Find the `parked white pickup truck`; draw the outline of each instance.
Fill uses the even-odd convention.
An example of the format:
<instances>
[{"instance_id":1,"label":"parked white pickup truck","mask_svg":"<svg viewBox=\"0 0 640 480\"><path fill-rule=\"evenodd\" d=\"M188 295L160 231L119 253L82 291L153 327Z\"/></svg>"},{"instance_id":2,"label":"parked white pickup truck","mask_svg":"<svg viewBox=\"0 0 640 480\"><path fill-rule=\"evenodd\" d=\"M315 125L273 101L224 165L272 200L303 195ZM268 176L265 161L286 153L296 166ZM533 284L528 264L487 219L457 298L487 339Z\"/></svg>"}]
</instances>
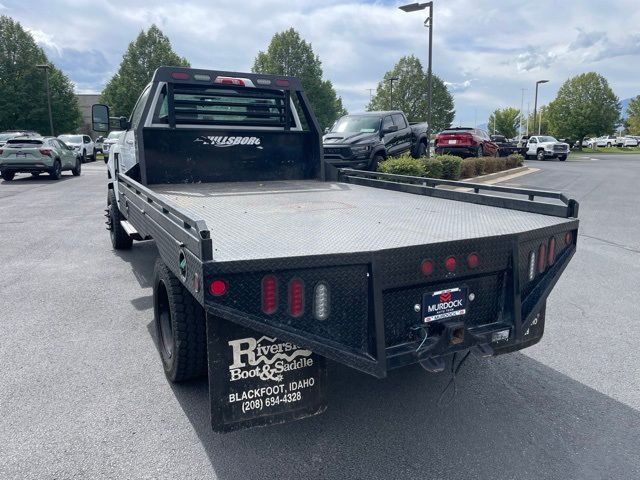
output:
<instances>
[{"instance_id":1,"label":"parked white pickup truck","mask_svg":"<svg viewBox=\"0 0 640 480\"><path fill-rule=\"evenodd\" d=\"M535 157L539 160L544 160L548 158L557 158L562 161L566 160L570 148L568 143L560 142L552 136L533 136L528 139L527 145L526 158Z\"/></svg>"}]
</instances>

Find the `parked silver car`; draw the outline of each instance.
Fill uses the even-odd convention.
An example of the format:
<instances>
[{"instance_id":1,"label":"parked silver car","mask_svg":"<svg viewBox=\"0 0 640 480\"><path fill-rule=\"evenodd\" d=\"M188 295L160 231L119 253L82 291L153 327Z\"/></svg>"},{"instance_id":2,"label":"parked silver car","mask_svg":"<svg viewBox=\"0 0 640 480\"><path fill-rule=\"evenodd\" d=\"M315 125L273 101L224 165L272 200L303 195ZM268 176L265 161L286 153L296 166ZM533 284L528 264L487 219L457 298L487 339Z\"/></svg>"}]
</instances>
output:
<instances>
[{"instance_id":1,"label":"parked silver car","mask_svg":"<svg viewBox=\"0 0 640 480\"><path fill-rule=\"evenodd\" d=\"M27 172L35 176L41 173L48 173L54 179L59 179L63 171L70 170L74 176L80 176L82 163L80 158L76 154L74 149L55 137L44 137L38 138L24 137L9 139L0 150L0 174L5 181L12 181L16 173Z\"/></svg>"},{"instance_id":2,"label":"parked silver car","mask_svg":"<svg viewBox=\"0 0 640 480\"><path fill-rule=\"evenodd\" d=\"M64 134L57 137L66 144L73 148L78 156L80 156L83 163L87 161L87 159L95 160L95 146L93 141L90 136L78 134Z\"/></svg>"}]
</instances>

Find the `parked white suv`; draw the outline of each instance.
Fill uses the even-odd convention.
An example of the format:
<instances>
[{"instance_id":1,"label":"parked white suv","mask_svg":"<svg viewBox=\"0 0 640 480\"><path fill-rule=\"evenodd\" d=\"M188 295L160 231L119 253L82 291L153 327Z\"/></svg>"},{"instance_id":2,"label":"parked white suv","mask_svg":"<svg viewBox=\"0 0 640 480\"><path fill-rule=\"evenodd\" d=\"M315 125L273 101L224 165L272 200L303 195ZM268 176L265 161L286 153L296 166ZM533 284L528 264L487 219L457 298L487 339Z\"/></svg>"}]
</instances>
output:
<instances>
[{"instance_id":1,"label":"parked white suv","mask_svg":"<svg viewBox=\"0 0 640 480\"><path fill-rule=\"evenodd\" d=\"M638 146L638 140L630 136L619 136L621 137L617 137L616 145L619 147L634 147Z\"/></svg>"},{"instance_id":2,"label":"parked white suv","mask_svg":"<svg viewBox=\"0 0 640 480\"><path fill-rule=\"evenodd\" d=\"M66 134L58 136L59 139L74 149L74 150L83 163L87 161L87 159L95 160L95 145L90 136L78 134Z\"/></svg>"},{"instance_id":3,"label":"parked white suv","mask_svg":"<svg viewBox=\"0 0 640 480\"><path fill-rule=\"evenodd\" d=\"M560 142L552 136L531 136L528 140L527 145L526 158L535 157L539 160L544 160L548 158L557 158L562 161L566 160L570 148L568 143Z\"/></svg>"}]
</instances>

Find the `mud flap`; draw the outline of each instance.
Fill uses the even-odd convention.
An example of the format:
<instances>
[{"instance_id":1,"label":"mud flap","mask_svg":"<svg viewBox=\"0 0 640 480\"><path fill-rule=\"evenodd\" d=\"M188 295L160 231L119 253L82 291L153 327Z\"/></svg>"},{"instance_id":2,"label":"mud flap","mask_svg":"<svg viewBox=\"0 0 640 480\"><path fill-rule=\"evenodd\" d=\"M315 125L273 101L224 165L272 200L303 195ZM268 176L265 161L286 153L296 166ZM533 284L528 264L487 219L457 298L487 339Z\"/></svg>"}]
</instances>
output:
<instances>
[{"instance_id":1,"label":"mud flap","mask_svg":"<svg viewBox=\"0 0 640 480\"><path fill-rule=\"evenodd\" d=\"M325 358L290 343L273 338L220 318L207 315L207 328L209 387L212 429L217 432L226 432L259 426L271 425L304 418L322 413L326 408L326 389L327 375Z\"/></svg>"}]
</instances>

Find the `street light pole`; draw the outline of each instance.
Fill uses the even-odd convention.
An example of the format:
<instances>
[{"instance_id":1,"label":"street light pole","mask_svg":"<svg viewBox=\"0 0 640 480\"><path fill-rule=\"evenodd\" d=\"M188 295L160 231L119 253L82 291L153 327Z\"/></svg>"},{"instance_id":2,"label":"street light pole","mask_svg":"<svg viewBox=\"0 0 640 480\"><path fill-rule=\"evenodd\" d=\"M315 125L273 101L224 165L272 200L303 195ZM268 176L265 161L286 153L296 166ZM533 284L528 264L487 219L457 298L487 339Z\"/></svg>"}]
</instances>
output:
<instances>
[{"instance_id":1,"label":"street light pole","mask_svg":"<svg viewBox=\"0 0 640 480\"><path fill-rule=\"evenodd\" d=\"M51 99L49 83L49 74L48 74L50 66L49 64L44 64L40 65L35 66L40 69L44 69L45 73L46 91L47 95L48 109L48 113L50 126L50 130L51 136L55 136L54 131L52 115Z\"/></svg>"},{"instance_id":2,"label":"street light pole","mask_svg":"<svg viewBox=\"0 0 640 480\"><path fill-rule=\"evenodd\" d=\"M398 80L400 78L396 77L391 77L390 79L389 77L390 87L390 105L392 111L393 109L393 82Z\"/></svg>"},{"instance_id":3,"label":"street light pole","mask_svg":"<svg viewBox=\"0 0 640 480\"><path fill-rule=\"evenodd\" d=\"M428 7L430 13L424 22L424 26L429 29L428 67L428 73L427 71L428 81L427 116L427 134L428 144L426 154L427 158L430 158L431 146L432 110L432 47L433 25L433 3L432 1L425 3L416 3L404 5L399 7L402 10L406 12L411 12L423 10Z\"/></svg>"},{"instance_id":4,"label":"street light pole","mask_svg":"<svg viewBox=\"0 0 640 480\"><path fill-rule=\"evenodd\" d=\"M536 82L536 86L534 104L534 109L533 114L534 112L533 119L534 121L533 130L535 133L535 130L537 118L536 114L537 110L537 104L538 88L539 84L546 83L550 81L548 80L540 80Z\"/></svg>"}]
</instances>

